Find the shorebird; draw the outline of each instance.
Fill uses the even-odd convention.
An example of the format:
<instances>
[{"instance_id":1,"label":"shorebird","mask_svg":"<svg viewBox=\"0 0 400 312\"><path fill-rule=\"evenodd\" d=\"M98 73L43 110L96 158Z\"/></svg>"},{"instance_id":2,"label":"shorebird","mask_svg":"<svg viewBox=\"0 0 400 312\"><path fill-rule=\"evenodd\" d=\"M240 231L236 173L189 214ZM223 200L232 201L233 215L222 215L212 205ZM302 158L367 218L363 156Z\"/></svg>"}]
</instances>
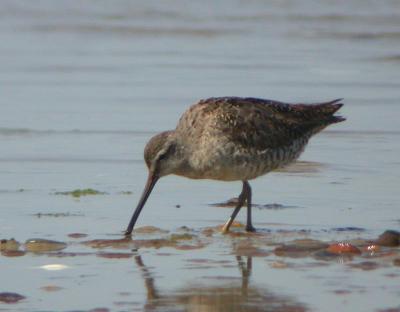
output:
<instances>
[{"instance_id":1,"label":"shorebird","mask_svg":"<svg viewBox=\"0 0 400 312\"><path fill-rule=\"evenodd\" d=\"M151 138L144 149L144 157L149 173L145 187L136 209L125 232L126 235L130 235L134 227L139 215L156 183L161 177L172 174L193 179L211 179L225 181L242 181L242 190L239 196L237 205L230 217L223 227L222 232L228 232L231 225L242 206L247 202L247 216L246 231L256 231L252 224L251 210L252 194L250 185L248 181L291 163L299 157L311 137L329 125L346 119L333 114L343 105L340 98L329 102L310 104L291 104L270 100L254 98L228 97L218 97L201 100L189 108L181 117L175 130L166 131L158 134Z\"/></svg>"}]
</instances>

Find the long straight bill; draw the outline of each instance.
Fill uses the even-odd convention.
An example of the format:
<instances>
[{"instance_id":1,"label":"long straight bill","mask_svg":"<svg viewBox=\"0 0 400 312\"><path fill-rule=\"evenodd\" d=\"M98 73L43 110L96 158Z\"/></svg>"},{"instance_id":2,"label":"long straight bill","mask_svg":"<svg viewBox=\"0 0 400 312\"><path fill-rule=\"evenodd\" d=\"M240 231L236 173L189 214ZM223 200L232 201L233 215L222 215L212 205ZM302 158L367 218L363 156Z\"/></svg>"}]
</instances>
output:
<instances>
[{"instance_id":1,"label":"long straight bill","mask_svg":"<svg viewBox=\"0 0 400 312\"><path fill-rule=\"evenodd\" d=\"M150 172L142 195L135 211L125 232L125 235L130 235L141 212L141 211L145 204L151 192L159 178L158 176L151 173Z\"/></svg>"}]
</instances>

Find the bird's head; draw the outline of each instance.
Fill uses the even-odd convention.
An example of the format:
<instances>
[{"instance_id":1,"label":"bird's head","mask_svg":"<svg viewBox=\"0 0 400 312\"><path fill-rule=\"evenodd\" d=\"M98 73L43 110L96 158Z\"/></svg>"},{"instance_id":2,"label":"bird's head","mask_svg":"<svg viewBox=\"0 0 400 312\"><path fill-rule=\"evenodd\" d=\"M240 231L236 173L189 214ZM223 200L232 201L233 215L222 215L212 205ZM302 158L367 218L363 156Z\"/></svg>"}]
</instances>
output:
<instances>
[{"instance_id":1,"label":"bird's head","mask_svg":"<svg viewBox=\"0 0 400 312\"><path fill-rule=\"evenodd\" d=\"M144 158L150 174L158 177L159 178L166 175L173 174L180 165L182 161L178 154L177 148L177 144L173 135L173 131L166 131L153 136L147 144L144 151Z\"/></svg>"},{"instance_id":2,"label":"bird's head","mask_svg":"<svg viewBox=\"0 0 400 312\"><path fill-rule=\"evenodd\" d=\"M149 171L148 177L142 196L139 201L138 205L132 217L125 234L130 235L138 217L158 179L163 176L178 172L184 161L182 157L180 157L173 131L167 131L158 134L151 138L151 139L147 144L144 151L144 158Z\"/></svg>"}]
</instances>

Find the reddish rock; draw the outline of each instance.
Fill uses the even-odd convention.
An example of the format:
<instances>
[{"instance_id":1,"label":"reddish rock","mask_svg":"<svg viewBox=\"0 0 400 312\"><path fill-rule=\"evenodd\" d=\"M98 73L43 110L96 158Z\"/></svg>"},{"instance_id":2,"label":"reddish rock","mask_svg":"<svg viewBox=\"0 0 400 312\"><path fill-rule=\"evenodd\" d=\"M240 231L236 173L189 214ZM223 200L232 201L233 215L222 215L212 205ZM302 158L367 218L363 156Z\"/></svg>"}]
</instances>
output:
<instances>
[{"instance_id":1,"label":"reddish rock","mask_svg":"<svg viewBox=\"0 0 400 312\"><path fill-rule=\"evenodd\" d=\"M5 250L1 251L1 253L3 256L10 257L18 257L23 256L27 253L25 251L17 250Z\"/></svg>"},{"instance_id":2,"label":"reddish rock","mask_svg":"<svg viewBox=\"0 0 400 312\"><path fill-rule=\"evenodd\" d=\"M348 243L340 242L341 243L336 243L329 245L329 247L327 249L328 252L335 254L361 254L361 250L353 245L352 245Z\"/></svg>"},{"instance_id":3,"label":"reddish rock","mask_svg":"<svg viewBox=\"0 0 400 312\"><path fill-rule=\"evenodd\" d=\"M373 253L378 252L382 249L381 248L379 245L375 244L370 244L368 245L363 247L363 251Z\"/></svg>"}]
</instances>

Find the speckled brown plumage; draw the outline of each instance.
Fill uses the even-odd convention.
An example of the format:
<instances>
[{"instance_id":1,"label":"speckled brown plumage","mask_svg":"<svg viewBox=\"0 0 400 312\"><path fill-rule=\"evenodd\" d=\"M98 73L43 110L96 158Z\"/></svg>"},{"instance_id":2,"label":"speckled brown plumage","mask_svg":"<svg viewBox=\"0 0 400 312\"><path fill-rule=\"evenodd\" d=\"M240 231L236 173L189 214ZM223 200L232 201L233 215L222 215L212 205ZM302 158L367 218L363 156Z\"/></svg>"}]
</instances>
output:
<instances>
[{"instance_id":1,"label":"speckled brown plumage","mask_svg":"<svg viewBox=\"0 0 400 312\"><path fill-rule=\"evenodd\" d=\"M129 235L140 212L156 181L164 175L174 174L194 179L211 179L228 181L243 180L242 201L238 201L240 206L246 201L248 205L248 219L247 230L253 230L251 222L251 188L247 181L290 163L299 157L310 137L332 123L342 122L344 118L333 115L342 105L338 100L324 103L312 104L289 104L275 101L253 98L227 97L203 99L188 109L181 117L175 130L163 132L155 136L150 140L145 149L145 160L149 170L149 179L142 198L126 232ZM240 208L237 208L231 218L233 220ZM230 225L229 220L224 229L228 230Z\"/></svg>"}]
</instances>

